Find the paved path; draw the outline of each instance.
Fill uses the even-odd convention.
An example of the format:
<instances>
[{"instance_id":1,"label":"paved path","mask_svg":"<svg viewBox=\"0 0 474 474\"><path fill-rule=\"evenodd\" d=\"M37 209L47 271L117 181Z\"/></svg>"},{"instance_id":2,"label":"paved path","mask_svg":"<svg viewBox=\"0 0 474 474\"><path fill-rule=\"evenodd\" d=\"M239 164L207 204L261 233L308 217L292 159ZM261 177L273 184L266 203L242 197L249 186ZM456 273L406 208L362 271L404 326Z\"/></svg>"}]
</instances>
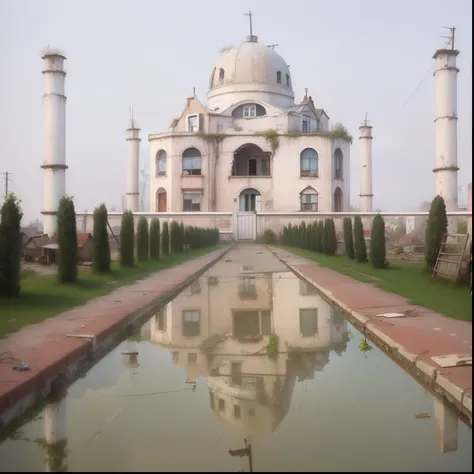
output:
<instances>
[{"instance_id":1,"label":"paved path","mask_svg":"<svg viewBox=\"0 0 474 474\"><path fill-rule=\"evenodd\" d=\"M108 337L128 320L134 313L177 290L187 280L214 262L228 249L218 250L171 268L160 271L132 285L120 287L108 294L89 301L84 306L79 306L36 324L30 325L0 340L0 353L10 351L14 358L25 362L31 367L31 371L19 372L12 370L12 364L1 355L0 372L0 431L3 415L29 393L44 390L45 380L50 380L57 373L64 371L66 366L86 350L90 343L76 339L66 339L65 334L93 335L100 341Z\"/></svg>"},{"instance_id":2,"label":"paved path","mask_svg":"<svg viewBox=\"0 0 474 474\"><path fill-rule=\"evenodd\" d=\"M434 380L438 388L454 397L472 418L472 366L443 368L433 361L431 357L458 354L463 354L472 357L472 323L451 319L426 308L410 304L406 298L377 288L369 283L363 283L330 269L322 267L313 261L300 257L279 248L270 248L274 253L304 278L312 283L343 309L365 326L368 334L375 335L397 350L405 359ZM376 316L385 313L404 313L406 317L390 318Z\"/></svg>"}]
</instances>

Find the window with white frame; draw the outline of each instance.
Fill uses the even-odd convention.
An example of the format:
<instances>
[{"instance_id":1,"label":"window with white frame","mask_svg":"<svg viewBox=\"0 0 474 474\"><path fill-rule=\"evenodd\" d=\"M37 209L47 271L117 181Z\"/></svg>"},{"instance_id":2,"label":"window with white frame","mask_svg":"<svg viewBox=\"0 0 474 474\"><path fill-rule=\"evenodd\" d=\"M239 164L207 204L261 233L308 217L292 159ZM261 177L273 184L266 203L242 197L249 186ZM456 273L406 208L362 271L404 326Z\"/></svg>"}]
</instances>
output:
<instances>
[{"instance_id":1,"label":"window with white frame","mask_svg":"<svg viewBox=\"0 0 474 474\"><path fill-rule=\"evenodd\" d=\"M281 84L281 71L277 71L277 83L280 84Z\"/></svg>"},{"instance_id":2,"label":"window with white frame","mask_svg":"<svg viewBox=\"0 0 474 474\"><path fill-rule=\"evenodd\" d=\"M255 104L251 104L253 105L247 105L243 107L243 117L245 118L256 117L257 113L257 108Z\"/></svg>"},{"instance_id":3,"label":"window with white frame","mask_svg":"<svg viewBox=\"0 0 474 474\"><path fill-rule=\"evenodd\" d=\"M307 148L301 152L300 159L300 176L305 177L318 177L318 154L315 150L311 148Z\"/></svg>"},{"instance_id":4,"label":"window with white frame","mask_svg":"<svg viewBox=\"0 0 474 474\"><path fill-rule=\"evenodd\" d=\"M199 130L199 116L197 115L189 115L187 118L187 123L188 131L191 132L198 132Z\"/></svg>"},{"instance_id":5,"label":"window with white frame","mask_svg":"<svg viewBox=\"0 0 474 474\"><path fill-rule=\"evenodd\" d=\"M311 116L307 115L303 115L302 118L302 133L310 133L311 131Z\"/></svg>"},{"instance_id":6,"label":"window with white frame","mask_svg":"<svg viewBox=\"0 0 474 474\"><path fill-rule=\"evenodd\" d=\"M301 211L318 212L318 193L312 188L307 188L300 194L301 206Z\"/></svg>"},{"instance_id":7,"label":"window with white frame","mask_svg":"<svg viewBox=\"0 0 474 474\"><path fill-rule=\"evenodd\" d=\"M201 195L198 193L184 193L183 196L183 212L200 212Z\"/></svg>"},{"instance_id":8,"label":"window with white frame","mask_svg":"<svg viewBox=\"0 0 474 474\"><path fill-rule=\"evenodd\" d=\"M183 154L183 160L182 164L183 168L183 175L201 175L201 155L200 151L195 148L188 148Z\"/></svg>"},{"instance_id":9,"label":"window with white frame","mask_svg":"<svg viewBox=\"0 0 474 474\"><path fill-rule=\"evenodd\" d=\"M156 167L156 174L157 176L161 176L166 175L167 156L165 151L164 150L160 150L157 154L156 161L157 166Z\"/></svg>"},{"instance_id":10,"label":"window with white frame","mask_svg":"<svg viewBox=\"0 0 474 474\"><path fill-rule=\"evenodd\" d=\"M200 335L200 310L184 310L183 313L183 323L182 332L183 336L188 337L196 337Z\"/></svg>"}]
</instances>

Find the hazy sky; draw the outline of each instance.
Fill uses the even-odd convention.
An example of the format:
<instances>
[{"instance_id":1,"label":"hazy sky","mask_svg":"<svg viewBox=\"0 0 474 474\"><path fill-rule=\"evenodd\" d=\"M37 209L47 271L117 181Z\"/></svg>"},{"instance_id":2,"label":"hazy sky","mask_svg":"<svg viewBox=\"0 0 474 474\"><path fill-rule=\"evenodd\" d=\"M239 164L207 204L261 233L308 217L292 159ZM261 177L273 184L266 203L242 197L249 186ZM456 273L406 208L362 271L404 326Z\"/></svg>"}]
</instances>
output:
<instances>
[{"instance_id":1,"label":"hazy sky","mask_svg":"<svg viewBox=\"0 0 474 474\"><path fill-rule=\"evenodd\" d=\"M240 42L248 33L248 20L242 13L251 9L254 13L254 32L264 44L278 43L277 50L290 65L297 101L301 100L306 86L316 105L326 110L332 122L342 122L356 138L351 149L351 203L358 205L359 183L359 155L358 126L367 111L374 129L373 153L374 205L385 210L410 210L424 200L431 200L434 194L434 80L431 74L435 49L443 45L444 26L456 25L456 47L462 52L458 57L458 138L459 184L464 186L464 197L471 178L472 8L470 0L401 0L394 2L375 0L298 0L291 2L276 0L94 0L0 0L0 172L13 172L10 189L22 197L26 220L39 217L42 205L42 63L39 52L48 44L63 50L66 56L67 132L67 193L75 197L76 211L91 210L102 202L119 209L125 188L126 147L125 134L129 119L129 107L134 106L136 120L142 131L141 163L148 160L147 134L166 130L173 118L179 115L194 86L199 97L204 101L210 74L221 47ZM423 79L415 94L404 104Z\"/></svg>"}]
</instances>

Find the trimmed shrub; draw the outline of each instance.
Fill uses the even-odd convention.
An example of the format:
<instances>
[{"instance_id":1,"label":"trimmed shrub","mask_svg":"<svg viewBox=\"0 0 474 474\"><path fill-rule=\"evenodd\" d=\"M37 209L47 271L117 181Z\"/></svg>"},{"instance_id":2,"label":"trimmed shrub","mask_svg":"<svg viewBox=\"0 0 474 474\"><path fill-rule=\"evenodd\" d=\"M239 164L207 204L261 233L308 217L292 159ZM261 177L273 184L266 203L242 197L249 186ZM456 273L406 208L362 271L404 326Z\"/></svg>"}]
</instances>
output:
<instances>
[{"instance_id":1,"label":"trimmed shrub","mask_svg":"<svg viewBox=\"0 0 474 474\"><path fill-rule=\"evenodd\" d=\"M298 247L301 248L305 248L306 238L306 225L304 221L302 221L299 226L299 238Z\"/></svg>"},{"instance_id":2,"label":"trimmed shrub","mask_svg":"<svg viewBox=\"0 0 474 474\"><path fill-rule=\"evenodd\" d=\"M169 233L170 231L170 240L171 252L174 253L179 253L183 251L182 244L183 246L181 235L180 226L178 222L174 221L171 222Z\"/></svg>"},{"instance_id":3,"label":"trimmed shrub","mask_svg":"<svg viewBox=\"0 0 474 474\"><path fill-rule=\"evenodd\" d=\"M159 260L160 256L160 221L156 218L152 218L150 224L149 239L150 259L155 260Z\"/></svg>"},{"instance_id":4,"label":"trimmed shrub","mask_svg":"<svg viewBox=\"0 0 474 474\"><path fill-rule=\"evenodd\" d=\"M170 242L169 225L167 221L163 222L162 231L161 242L162 254L165 255L169 255L170 251Z\"/></svg>"},{"instance_id":5,"label":"trimmed shrub","mask_svg":"<svg viewBox=\"0 0 474 474\"><path fill-rule=\"evenodd\" d=\"M135 251L135 243L134 220L133 213L129 210L123 212L122 216L120 232L120 265L124 267L132 267L135 261L134 257Z\"/></svg>"},{"instance_id":6,"label":"trimmed shrub","mask_svg":"<svg viewBox=\"0 0 474 474\"><path fill-rule=\"evenodd\" d=\"M107 227L108 223L108 217L106 205L102 204L94 210L93 219L93 270L98 273L105 273L110 271L111 265L110 245L108 231Z\"/></svg>"},{"instance_id":7,"label":"trimmed shrub","mask_svg":"<svg viewBox=\"0 0 474 474\"><path fill-rule=\"evenodd\" d=\"M179 224L180 244L180 252L184 252L186 243L185 240L185 230L184 225L182 222Z\"/></svg>"},{"instance_id":8,"label":"trimmed shrub","mask_svg":"<svg viewBox=\"0 0 474 474\"><path fill-rule=\"evenodd\" d=\"M6 196L0 212L1 216L0 225L0 296L5 297L13 297L18 296L20 292L21 258L22 245L21 230L21 221L23 214L19 201L12 192Z\"/></svg>"},{"instance_id":9,"label":"trimmed shrub","mask_svg":"<svg viewBox=\"0 0 474 474\"><path fill-rule=\"evenodd\" d=\"M272 229L268 229L264 231L262 238L264 244L269 245L273 245L277 243L277 236L274 231L270 230Z\"/></svg>"},{"instance_id":10,"label":"trimmed shrub","mask_svg":"<svg viewBox=\"0 0 474 474\"><path fill-rule=\"evenodd\" d=\"M354 252L354 244L352 224L352 219L349 217L345 217L343 223L345 251L346 256L353 261L355 257Z\"/></svg>"},{"instance_id":11,"label":"trimmed shrub","mask_svg":"<svg viewBox=\"0 0 474 474\"><path fill-rule=\"evenodd\" d=\"M149 234L148 223L147 219L143 216L141 216L138 221L137 228L136 244L137 248L137 259L142 262L149 260Z\"/></svg>"},{"instance_id":12,"label":"trimmed shrub","mask_svg":"<svg viewBox=\"0 0 474 474\"><path fill-rule=\"evenodd\" d=\"M372 229L370 243L370 259L371 263L374 268L383 268L387 267L388 263L386 259L385 225L383 217L379 214L374 217L372 224Z\"/></svg>"},{"instance_id":13,"label":"trimmed shrub","mask_svg":"<svg viewBox=\"0 0 474 474\"><path fill-rule=\"evenodd\" d=\"M58 260L58 276L60 283L72 283L77 281L78 277L78 256L76 218L74 205L72 197L65 196L60 199L57 217L57 226Z\"/></svg>"},{"instance_id":14,"label":"trimmed shrub","mask_svg":"<svg viewBox=\"0 0 474 474\"><path fill-rule=\"evenodd\" d=\"M328 218L325 225L326 231L326 240L327 238L326 247L326 254L330 256L335 256L337 249L337 239L334 221L330 218Z\"/></svg>"},{"instance_id":15,"label":"trimmed shrub","mask_svg":"<svg viewBox=\"0 0 474 474\"><path fill-rule=\"evenodd\" d=\"M187 227L188 241L189 249L192 250L203 248L208 246L215 245L219 243L219 230L216 228L201 228L193 226Z\"/></svg>"},{"instance_id":16,"label":"trimmed shrub","mask_svg":"<svg viewBox=\"0 0 474 474\"><path fill-rule=\"evenodd\" d=\"M447 233L448 221L446 213L446 208L444 200L441 196L436 196L432 201L429 213L425 235L425 264L430 272L434 269L440 249L443 238L443 236Z\"/></svg>"},{"instance_id":17,"label":"trimmed shrub","mask_svg":"<svg viewBox=\"0 0 474 474\"><path fill-rule=\"evenodd\" d=\"M328 223L329 219L327 217L323 222L321 240L322 253L327 254L328 254L328 228L329 224Z\"/></svg>"},{"instance_id":18,"label":"trimmed shrub","mask_svg":"<svg viewBox=\"0 0 474 474\"><path fill-rule=\"evenodd\" d=\"M311 234L311 245L310 250L315 251L317 251L318 230L318 223L316 220L312 222L311 227L312 227Z\"/></svg>"},{"instance_id":19,"label":"trimmed shrub","mask_svg":"<svg viewBox=\"0 0 474 474\"><path fill-rule=\"evenodd\" d=\"M360 216L355 216L354 223L354 240L355 260L359 262L367 262L367 254L366 245L364 237L364 233L363 224Z\"/></svg>"},{"instance_id":20,"label":"trimmed shrub","mask_svg":"<svg viewBox=\"0 0 474 474\"><path fill-rule=\"evenodd\" d=\"M313 237L313 228L311 223L308 223L306 227L305 250L306 249L311 250Z\"/></svg>"}]
</instances>

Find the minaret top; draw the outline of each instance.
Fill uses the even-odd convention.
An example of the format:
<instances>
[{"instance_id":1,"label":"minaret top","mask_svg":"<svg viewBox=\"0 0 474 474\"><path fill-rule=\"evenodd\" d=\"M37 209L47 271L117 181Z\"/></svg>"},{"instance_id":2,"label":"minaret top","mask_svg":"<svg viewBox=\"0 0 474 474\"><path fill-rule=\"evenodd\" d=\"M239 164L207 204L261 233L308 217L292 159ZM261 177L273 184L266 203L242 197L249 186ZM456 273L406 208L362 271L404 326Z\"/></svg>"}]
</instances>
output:
<instances>
[{"instance_id":1,"label":"minaret top","mask_svg":"<svg viewBox=\"0 0 474 474\"><path fill-rule=\"evenodd\" d=\"M366 113L365 118L361 125L360 124L359 129L371 129L373 128L369 123L367 116L368 118L368 113Z\"/></svg>"},{"instance_id":2,"label":"minaret top","mask_svg":"<svg viewBox=\"0 0 474 474\"><path fill-rule=\"evenodd\" d=\"M436 51L433 56L433 59L435 59L441 54L445 54L449 56L457 56L460 52L455 49L455 35L456 27L443 27L449 30L449 36L441 36L446 39L448 39L444 47L437 50Z\"/></svg>"},{"instance_id":3,"label":"minaret top","mask_svg":"<svg viewBox=\"0 0 474 474\"><path fill-rule=\"evenodd\" d=\"M246 37L245 41L248 42L252 42L257 43L258 41L258 37L254 35L253 34L252 14L251 10L248 11L250 12L244 13L244 15L249 17L249 35L247 36Z\"/></svg>"},{"instance_id":4,"label":"minaret top","mask_svg":"<svg viewBox=\"0 0 474 474\"><path fill-rule=\"evenodd\" d=\"M44 59L51 57L58 57L63 59L63 60L67 59L62 51L58 49L54 48L52 48L48 45L41 53L41 58Z\"/></svg>"}]
</instances>

